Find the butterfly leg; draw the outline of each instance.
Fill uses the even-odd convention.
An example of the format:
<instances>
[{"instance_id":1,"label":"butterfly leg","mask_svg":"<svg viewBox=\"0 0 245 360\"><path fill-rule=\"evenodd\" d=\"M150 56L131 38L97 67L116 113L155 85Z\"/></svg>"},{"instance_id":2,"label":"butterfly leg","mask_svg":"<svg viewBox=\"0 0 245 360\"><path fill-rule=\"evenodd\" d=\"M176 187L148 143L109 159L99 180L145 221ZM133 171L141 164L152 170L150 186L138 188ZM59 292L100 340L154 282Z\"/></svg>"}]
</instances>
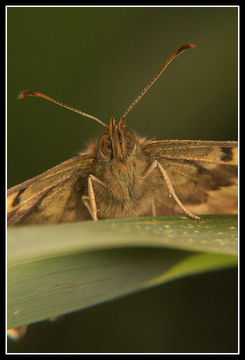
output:
<instances>
[{"instance_id":1,"label":"butterfly leg","mask_svg":"<svg viewBox=\"0 0 245 360\"><path fill-rule=\"evenodd\" d=\"M98 219L97 213L98 211L95 199L95 195L92 182L93 181L98 183L105 187L107 187L107 185L102 181L96 177L92 175L89 175L88 180L88 196L82 196L82 199L84 204L87 208L91 216L94 221L97 221Z\"/></svg>"},{"instance_id":2,"label":"butterfly leg","mask_svg":"<svg viewBox=\"0 0 245 360\"><path fill-rule=\"evenodd\" d=\"M188 216L196 221L200 221L200 218L194 214L184 206L176 194L166 171L163 167L159 162L155 160L150 166L146 172L144 176L144 180L145 179L151 174L154 169L158 168L160 171L160 172L164 179L169 191L170 195L173 196L173 197L179 206L185 213Z\"/></svg>"},{"instance_id":3,"label":"butterfly leg","mask_svg":"<svg viewBox=\"0 0 245 360\"><path fill-rule=\"evenodd\" d=\"M22 325L22 326L15 328L10 328L7 330L7 334L10 339L14 340L18 340L20 339L25 335L28 325Z\"/></svg>"},{"instance_id":4,"label":"butterfly leg","mask_svg":"<svg viewBox=\"0 0 245 360\"><path fill-rule=\"evenodd\" d=\"M153 198L152 199L152 216L156 216L156 211L155 202Z\"/></svg>"}]
</instances>

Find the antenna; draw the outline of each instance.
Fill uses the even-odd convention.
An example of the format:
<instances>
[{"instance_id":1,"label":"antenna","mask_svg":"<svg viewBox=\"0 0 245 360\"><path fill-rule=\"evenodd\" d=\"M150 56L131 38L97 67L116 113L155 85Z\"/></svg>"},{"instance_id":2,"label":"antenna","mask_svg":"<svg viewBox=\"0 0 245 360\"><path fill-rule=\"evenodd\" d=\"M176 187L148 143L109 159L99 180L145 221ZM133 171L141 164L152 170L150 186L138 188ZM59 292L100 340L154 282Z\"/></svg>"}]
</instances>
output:
<instances>
[{"instance_id":1,"label":"antenna","mask_svg":"<svg viewBox=\"0 0 245 360\"><path fill-rule=\"evenodd\" d=\"M174 52L169 58L158 73L155 76L148 84L138 96L127 109L119 121L125 123L125 119L128 114L132 109L141 99L145 94L153 85L158 79L166 69L171 62L180 54L185 50L189 48L195 48L195 45L189 43L189 44L184 45Z\"/></svg>"},{"instance_id":2,"label":"antenna","mask_svg":"<svg viewBox=\"0 0 245 360\"><path fill-rule=\"evenodd\" d=\"M143 90L127 109L123 115L120 120L120 123L125 125L125 121L126 117L128 114L132 109L141 99L145 94L153 85L158 79L166 69L171 62L180 54L185 50L189 48L195 48L195 45L194 45L190 43L185 45L184 45L174 52L166 62L161 69L150 82ZM54 99L47 95L39 92L26 90L22 92L18 95L18 99L22 99L28 96L39 97L54 103L62 107L72 111L78 114L86 117L96 121L106 128L110 128L106 124L99 119L91 115L74 108Z\"/></svg>"},{"instance_id":3,"label":"antenna","mask_svg":"<svg viewBox=\"0 0 245 360\"><path fill-rule=\"evenodd\" d=\"M26 91L21 92L18 96L18 99L22 99L26 97L27 96L39 97L44 98L44 99L54 103L62 107L72 111L78 114L89 118L96 121L106 128L108 128L108 126L99 119L93 116L74 108L70 106L68 106L59 101L56 100L45 94L39 92L26 90Z\"/></svg>"}]
</instances>

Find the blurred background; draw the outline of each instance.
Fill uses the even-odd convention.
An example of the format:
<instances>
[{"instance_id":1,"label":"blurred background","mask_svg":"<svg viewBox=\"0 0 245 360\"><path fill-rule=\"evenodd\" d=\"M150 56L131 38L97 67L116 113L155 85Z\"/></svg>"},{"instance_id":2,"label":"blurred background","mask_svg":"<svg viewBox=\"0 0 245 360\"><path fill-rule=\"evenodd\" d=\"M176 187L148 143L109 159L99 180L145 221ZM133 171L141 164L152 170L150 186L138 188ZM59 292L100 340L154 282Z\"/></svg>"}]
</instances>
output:
<instances>
[{"instance_id":1,"label":"blurred background","mask_svg":"<svg viewBox=\"0 0 245 360\"><path fill-rule=\"evenodd\" d=\"M196 49L187 51L173 62L164 74L127 117L128 125L141 135L157 139L238 140L238 7L7 7L7 131L8 187L15 185L50 168L75 155L85 147L89 140L96 138L103 129L95 122L58 107L41 99L27 98L21 101L16 98L19 92L27 89L43 92L65 103L97 117L107 123L112 115L118 119L176 49L189 42L196 44ZM227 270L178 281L67 316L55 324L43 323L33 325L21 343L9 343L8 352L43 352L126 352L233 352L237 350L237 270Z\"/></svg>"}]
</instances>

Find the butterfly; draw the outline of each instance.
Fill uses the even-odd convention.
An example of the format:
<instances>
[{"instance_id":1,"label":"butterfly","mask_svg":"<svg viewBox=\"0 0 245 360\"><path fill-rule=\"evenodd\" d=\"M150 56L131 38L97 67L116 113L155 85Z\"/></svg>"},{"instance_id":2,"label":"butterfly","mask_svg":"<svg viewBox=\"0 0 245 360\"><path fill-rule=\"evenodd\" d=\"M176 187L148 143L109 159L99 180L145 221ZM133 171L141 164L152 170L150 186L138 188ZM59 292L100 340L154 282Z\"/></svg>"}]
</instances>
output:
<instances>
[{"instance_id":1,"label":"butterfly","mask_svg":"<svg viewBox=\"0 0 245 360\"><path fill-rule=\"evenodd\" d=\"M106 129L99 137L89 145L85 151L41 174L9 189L7 194L8 220L8 225L58 223L79 221L93 219L128 217L152 215L167 215L184 214L197 221L201 219L195 214L237 213L237 183L238 143L234 141L213 141L171 140L153 141L139 136L127 127L126 118L128 114L166 69L170 62L185 50L195 46L191 44L186 44L173 53L158 73L129 107L118 122L112 117L108 126L95 117L66 105L42 93L31 91L24 91L18 97L22 99L27 96L40 97L99 122Z\"/></svg>"}]
</instances>

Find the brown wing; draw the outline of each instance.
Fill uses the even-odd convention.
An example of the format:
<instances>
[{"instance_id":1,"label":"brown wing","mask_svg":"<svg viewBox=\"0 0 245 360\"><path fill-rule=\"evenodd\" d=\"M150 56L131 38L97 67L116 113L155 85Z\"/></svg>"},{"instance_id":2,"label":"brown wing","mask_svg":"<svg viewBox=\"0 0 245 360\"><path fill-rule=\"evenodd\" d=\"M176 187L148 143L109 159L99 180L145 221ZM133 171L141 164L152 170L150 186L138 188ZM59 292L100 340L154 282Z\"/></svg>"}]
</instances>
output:
<instances>
[{"instance_id":1,"label":"brown wing","mask_svg":"<svg viewBox=\"0 0 245 360\"><path fill-rule=\"evenodd\" d=\"M237 213L238 194L237 183L238 161L238 143L234 141L219 142L213 141L165 140L167 141L155 141L148 143L143 147L144 151L151 159L159 161L166 170L176 194L184 205L190 210L197 214ZM163 180L162 181L163 186L156 190L157 208L158 213L163 214L171 214L180 213L179 208L173 199L169 199L169 194Z\"/></svg>"},{"instance_id":2,"label":"brown wing","mask_svg":"<svg viewBox=\"0 0 245 360\"><path fill-rule=\"evenodd\" d=\"M87 181L88 175L91 171L95 157L88 155L79 155L66 161L47 171L35 177L9 189L7 195L7 205L8 225L24 224L31 223L51 223L77 221L87 218L87 212L82 204L81 196L84 194L87 188Z\"/></svg>"}]
</instances>

